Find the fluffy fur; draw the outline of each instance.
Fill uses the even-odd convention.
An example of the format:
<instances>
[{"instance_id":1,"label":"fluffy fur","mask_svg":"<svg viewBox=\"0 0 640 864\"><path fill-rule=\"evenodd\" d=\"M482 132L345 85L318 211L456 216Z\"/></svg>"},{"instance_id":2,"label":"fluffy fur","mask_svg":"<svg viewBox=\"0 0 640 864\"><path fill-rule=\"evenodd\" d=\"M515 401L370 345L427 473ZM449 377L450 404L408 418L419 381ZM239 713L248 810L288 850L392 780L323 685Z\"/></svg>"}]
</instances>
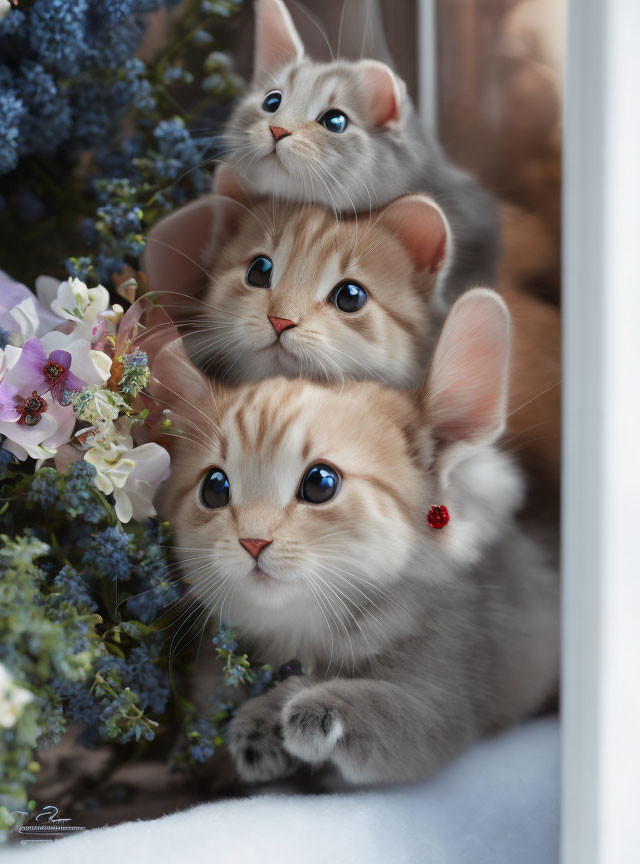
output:
<instances>
[{"instance_id":1,"label":"fluffy fur","mask_svg":"<svg viewBox=\"0 0 640 864\"><path fill-rule=\"evenodd\" d=\"M404 196L371 216L338 220L325 207L248 200L230 169L223 165L216 175L215 195L179 210L153 229L145 263L151 286L161 294L163 303L180 325L190 357L199 367L226 380L253 380L280 375L328 380L377 379L399 387L414 386L424 373L444 308L441 287L450 265L452 241L449 226L439 206L424 195ZM367 292L367 302L356 312L343 312L330 301L331 290L346 280L359 282ZM253 259L264 254L274 263L270 287L252 287L246 273ZM278 334L270 322L270 317L290 320L295 325Z\"/></svg>"},{"instance_id":2,"label":"fluffy fur","mask_svg":"<svg viewBox=\"0 0 640 864\"><path fill-rule=\"evenodd\" d=\"M373 382L329 386L283 379L231 387L213 383L190 368L177 342L161 353L151 391L170 405L175 438L171 477L159 504L172 521L184 574L207 613L234 627L255 656L276 666L297 655L310 676L289 681L241 708L230 729L230 748L240 775L247 780L270 780L287 774L300 763L333 765L348 782L382 782L426 776L476 739L539 709L555 690L557 675L557 580L536 546L518 527L513 516L522 499L522 481L511 460L493 445L504 428L508 361L508 312L496 295L480 288L460 298L444 325L429 373L416 392L399 392ZM306 469L319 461L338 469L342 478L339 493L326 504L312 505L299 498L300 481ZM199 496L202 479L212 466L224 468L232 487L228 506L206 509ZM426 514L432 504L446 504L452 521L441 531L427 527ZM270 541L255 560L238 541L242 538L264 538Z\"/></svg>"},{"instance_id":3,"label":"fluffy fur","mask_svg":"<svg viewBox=\"0 0 640 864\"><path fill-rule=\"evenodd\" d=\"M229 160L245 179L251 191L308 202L323 202L339 212L370 211L405 193L425 191L442 205L452 228L457 251L444 289L449 302L465 289L480 284L495 284L499 246L499 226L496 208L490 196L471 177L450 163L435 140L425 131L406 92L406 86L386 64L371 60L314 63L308 58L285 5L279 0L257 0L254 80L231 114L226 133ZM345 132L336 135L317 122L328 109L340 109L349 119ZM265 112L261 106L267 93L275 89L283 95L276 113ZM290 133L276 142L269 127L278 127Z\"/></svg>"}]
</instances>

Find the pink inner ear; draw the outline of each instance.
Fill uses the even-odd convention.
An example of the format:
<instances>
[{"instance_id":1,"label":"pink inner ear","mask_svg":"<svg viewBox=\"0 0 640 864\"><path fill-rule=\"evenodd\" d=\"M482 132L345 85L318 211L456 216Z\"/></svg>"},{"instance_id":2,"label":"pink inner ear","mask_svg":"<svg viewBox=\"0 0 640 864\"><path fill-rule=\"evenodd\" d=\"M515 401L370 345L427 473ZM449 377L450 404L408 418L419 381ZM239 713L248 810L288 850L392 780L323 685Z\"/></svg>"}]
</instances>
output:
<instances>
[{"instance_id":1,"label":"pink inner ear","mask_svg":"<svg viewBox=\"0 0 640 864\"><path fill-rule=\"evenodd\" d=\"M290 62L297 59L301 59L304 53L304 48L286 6L279 0L257 0L255 7L256 24L255 35L255 48L254 69L256 73L273 72Z\"/></svg>"},{"instance_id":2,"label":"pink inner ear","mask_svg":"<svg viewBox=\"0 0 640 864\"><path fill-rule=\"evenodd\" d=\"M372 121L376 126L383 126L395 121L399 120L403 94L400 83L390 68L384 64L377 61L363 61L361 65L366 89L369 101L369 108Z\"/></svg>"},{"instance_id":3,"label":"pink inner ear","mask_svg":"<svg viewBox=\"0 0 640 864\"><path fill-rule=\"evenodd\" d=\"M220 163L216 169L214 175L213 194L219 196L231 199L247 205L249 204L249 198L237 175L231 167L225 163Z\"/></svg>"},{"instance_id":4,"label":"pink inner ear","mask_svg":"<svg viewBox=\"0 0 640 864\"><path fill-rule=\"evenodd\" d=\"M215 202L222 200L208 196L186 205L157 223L150 232L143 260L143 265L148 278L150 290L159 294L162 304L175 322L180 322L188 317L193 317L194 301L201 297L209 278L210 256L215 235L216 221L220 219L220 209Z\"/></svg>"},{"instance_id":5,"label":"pink inner ear","mask_svg":"<svg viewBox=\"0 0 640 864\"><path fill-rule=\"evenodd\" d=\"M504 303L495 292L484 289L473 289L460 297L451 310L445 322L435 350L426 384L427 411L436 436L449 441L495 439L504 426L509 356L509 315Z\"/></svg>"},{"instance_id":6,"label":"pink inner ear","mask_svg":"<svg viewBox=\"0 0 640 864\"><path fill-rule=\"evenodd\" d=\"M422 195L410 195L396 200L385 208L381 221L394 232L407 250L416 269L420 271L429 268L431 272L436 272L443 264L448 251L449 230L444 215L431 199Z\"/></svg>"},{"instance_id":7,"label":"pink inner ear","mask_svg":"<svg viewBox=\"0 0 640 864\"><path fill-rule=\"evenodd\" d=\"M198 412L204 408L210 388L209 382L200 370L196 369L187 356L182 339L178 338L165 344L154 358L152 373L147 390L157 401L157 407L166 408L192 421L196 424L201 423Z\"/></svg>"}]
</instances>

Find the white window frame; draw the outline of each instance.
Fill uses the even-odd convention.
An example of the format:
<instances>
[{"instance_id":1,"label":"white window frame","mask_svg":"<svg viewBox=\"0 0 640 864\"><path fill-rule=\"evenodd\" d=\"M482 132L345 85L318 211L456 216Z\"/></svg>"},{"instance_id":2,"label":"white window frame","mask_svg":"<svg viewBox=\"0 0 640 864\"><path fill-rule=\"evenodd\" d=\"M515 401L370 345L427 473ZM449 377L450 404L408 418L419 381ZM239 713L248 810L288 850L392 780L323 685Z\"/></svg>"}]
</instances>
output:
<instances>
[{"instance_id":1,"label":"white window frame","mask_svg":"<svg viewBox=\"0 0 640 864\"><path fill-rule=\"evenodd\" d=\"M636 0L573 0L569 4L564 146L563 335L564 343L563 442L563 767L562 864L637 864L640 860L640 455L640 111L640 3Z\"/></svg>"},{"instance_id":2,"label":"white window frame","mask_svg":"<svg viewBox=\"0 0 640 864\"><path fill-rule=\"evenodd\" d=\"M562 540L563 616L562 689L562 864L640 864L640 103L640 0L569 0L565 106L563 204L563 512ZM425 126L436 131L436 0L419 0L420 109Z\"/></svg>"}]
</instances>

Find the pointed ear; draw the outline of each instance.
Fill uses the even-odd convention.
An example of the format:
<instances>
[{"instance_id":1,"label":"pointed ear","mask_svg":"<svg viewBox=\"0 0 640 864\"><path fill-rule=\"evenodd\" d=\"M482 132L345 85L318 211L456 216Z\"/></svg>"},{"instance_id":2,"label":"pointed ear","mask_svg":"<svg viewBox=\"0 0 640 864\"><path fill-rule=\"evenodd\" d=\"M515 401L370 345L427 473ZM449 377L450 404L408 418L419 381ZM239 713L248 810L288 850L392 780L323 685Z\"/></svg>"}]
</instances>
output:
<instances>
[{"instance_id":1,"label":"pointed ear","mask_svg":"<svg viewBox=\"0 0 640 864\"><path fill-rule=\"evenodd\" d=\"M151 378L147 389L155 396L163 393L168 408L181 414L185 414L184 405L199 406L210 391L210 381L204 374L194 366L187 356L182 338L176 338L164 346L156 355ZM197 407L188 412L197 423Z\"/></svg>"},{"instance_id":2,"label":"pointed ear","mask_svg":"<svg viewBox=\"0 0 640 864\"><path fill-rule=\"evenodd\" d=\"M384 225L398 237L409 254L416 270L424 270L428 268L431 272L437 272L450 257L452 241L450 226L442 210L434 200L425 195L416 194L403 196L385 207L380 218L380 223Z\"/></svg>"},{"instance_id":3,"label":"pointed ear","mask_svg":"<svg viewBox=\"0 0 640 864\"><path fill-rule=\"evenodd\" d=\"M228 193L223 196L206 196L183 207L158 222L149 233L147 245L143 257L143 268L147 274L150 291L155 293L175 322L182 323L186 317L193 317L194 301L201 299L209 283L212 268L217 252L236 229L247 206L243 201L248 201L239 183L235 186L233 172L229 169L222 172L224 177L217 184Z\"/></svg>"},{"instance_id":4,"label":"pointed ear","mask_svg":"<svg viewBox=\"0 0 640 864\"><path fill-rule=\"evenodd\" d=\"M488 289L476 288L462 295L453 306L444 323L422 392L428 422L436 441L447 442L492 443L499 437L505 427L508 383L510 317L506 306L498 294Z\"/></svg>"},{"instance_id":5,"label":"pointed ear","mask_svg":"<svg viewBox=\"0 0 640 864\"><path fill-rule=\"evenodd\" d=\"M258 75L275 72L291 61L303 59L304 53L304 47L286 7L281 0L256 0L255 7L255 41L254 74Z\"/></svg>"},{"instance_id":6,"label":"pointed ear","mask_svg":"<svg viewBox=\"0 0 640 864\"><path fill-rule=\"evenodd\" d=\"M207 283L211 249L216 217L215 199L210 195L197 200L177 210L157 223L149 233L147 245L143 257L143 266L148 278L150 290L167 296L167 307L171 311L172 296L177 302L179 294L193 298L198 297Z\"/></svg>"},{"instance_id":7,"label":"pointed ear","mask_svg":"<svg viewBox=\"0 0 640 864\"><path fill-rule=\"evenodd\" d=\"M390 67L381 62L373 60L359 61L360 74L372 121L375 126L383 126L396 122L400 119L402 107L406 98L406 86L402 80L397 77Z\"/></svg>"}]
</instances>

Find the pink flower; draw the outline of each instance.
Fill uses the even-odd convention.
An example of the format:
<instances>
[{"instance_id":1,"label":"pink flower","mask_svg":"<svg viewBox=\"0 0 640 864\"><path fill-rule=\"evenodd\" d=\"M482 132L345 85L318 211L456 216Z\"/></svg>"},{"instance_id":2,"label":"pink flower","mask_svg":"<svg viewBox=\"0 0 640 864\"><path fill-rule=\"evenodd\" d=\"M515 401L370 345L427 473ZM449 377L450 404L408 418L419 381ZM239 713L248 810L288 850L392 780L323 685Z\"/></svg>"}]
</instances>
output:
<instances>
[{"instance_id":1,"label":"pink flower","mask_svg":"<svg viewBox=\"0 0 640 864\"><path fill-rule=\"evenodd\" d=\"M12 385L22 393L36 391L40 394L50 392L55 400L63 405L68 404L68 400L65 396L65 391L80 390L86 386L86 382L70 371L72 356L67 350L54 350L47 356L44 348L38 339L32 338L25 342L18 360L11 370L10 380Z\"/></svg>"},{"instance_id":2,"label":"pink flower","mask_svg":"<svg viewBox=\"0 0 640 864\"><path fill-rule=\"evenodd\" d=\"M22 349L9 345L5 351L6 369L0 388L0 433L8 439L3 446L22 459L27 457L42 458L42 447L52 452L71 437L75 423L75 414L71 405L66 405L65 390L80 389L85 386L85 382L70 371L71 353L61 350L54 350L48 355L38 339L32 338L27 340Z\"/></svg>"},{"instance_id":3,"label":"pink flower","mask_svg":"<svg viewBox=\"0 0 640 864\"><path fill-rule=\"evenodd\" d=\"M76 419L72 406L63 406L45 395L41 396L34 391L19 392L6 378L0 385L0 434L7 437L2 446L24 461L28 455L39 460L43 455L43 449L52 452L59 446L69 440L73 432Z\"/></svg>"}]
</instances>

